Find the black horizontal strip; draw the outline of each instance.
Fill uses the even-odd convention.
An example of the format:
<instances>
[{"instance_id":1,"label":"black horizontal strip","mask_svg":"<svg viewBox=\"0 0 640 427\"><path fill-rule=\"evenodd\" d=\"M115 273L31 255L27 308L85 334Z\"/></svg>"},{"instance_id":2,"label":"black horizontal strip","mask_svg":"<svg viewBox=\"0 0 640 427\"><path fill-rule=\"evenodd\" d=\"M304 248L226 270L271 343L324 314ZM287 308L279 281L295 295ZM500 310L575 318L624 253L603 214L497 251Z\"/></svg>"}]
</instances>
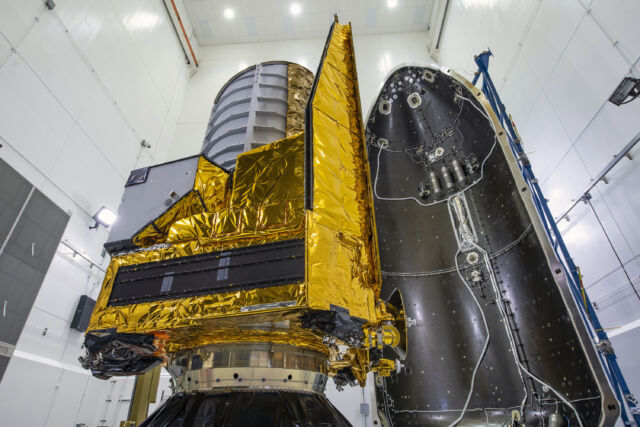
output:
<instances>
[{"instance_id":1,"label":"black horizontal strip","mask_svg":"<svg viewBox=\"0 0 640 427\"><path fill-rule=\"evenodd\" d=\"M140 303L241 290L262 288L305 281L305 261L304 240L290 240L275 243L196 255L140 264L121 268L116 275L109 300L108 306L120 306Z\"/></svg>"}]
</instances>

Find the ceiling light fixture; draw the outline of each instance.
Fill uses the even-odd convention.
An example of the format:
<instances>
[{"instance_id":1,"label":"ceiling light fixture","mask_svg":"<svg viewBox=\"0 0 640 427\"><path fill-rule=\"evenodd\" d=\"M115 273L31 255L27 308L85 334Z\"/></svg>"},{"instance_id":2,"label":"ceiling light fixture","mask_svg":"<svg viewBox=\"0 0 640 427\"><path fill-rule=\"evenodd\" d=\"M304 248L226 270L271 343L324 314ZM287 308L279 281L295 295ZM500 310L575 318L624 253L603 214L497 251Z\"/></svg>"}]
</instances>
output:
<instances>
[{"instance_id":1,"label":"ceiling light fixture","mask_svg":"<svg viewBox=\"0 0 640 427\"><path fill-rule=\"evenodd\" d=\"M293 15L298 15L300 14L302 9L300 4L298 3L292 3L290 7L290 13Z\"/></svg>"},{"instance_id":2,"label":"ceiling light fixture","mask_svg":"<svg viewBox=\"0 0 640 427\"><path fill-rule=\"evenodd\" d=\"M95 225L88 228L92 229L96 229L100 224L106 228L110 227L117 219L117 214L108 208L103 206L91 217L95 220Z\"/></svg>"},{"instance_id":3,"label":"ceiling light fixture","mask_svg":"<svg viewBox=\"0 0 640 427\"><path fill-rule=\"evenodd\" d=\"M391 9L391 8L395 8L397 6L398 2L397 0L387 0L387 7Z\"/></svg>"},{"instance_id":4,"label":"ceiling light fixture","mask_svg":"<svg viewBox=\"0 0 640 427\"><path fill-rule=\"evenodd\" d=\"M227 20L230 20L234 18L235 14L234 10L230 8L226 8L223 12L224 16Z\"/></svg>"}]
</instances>

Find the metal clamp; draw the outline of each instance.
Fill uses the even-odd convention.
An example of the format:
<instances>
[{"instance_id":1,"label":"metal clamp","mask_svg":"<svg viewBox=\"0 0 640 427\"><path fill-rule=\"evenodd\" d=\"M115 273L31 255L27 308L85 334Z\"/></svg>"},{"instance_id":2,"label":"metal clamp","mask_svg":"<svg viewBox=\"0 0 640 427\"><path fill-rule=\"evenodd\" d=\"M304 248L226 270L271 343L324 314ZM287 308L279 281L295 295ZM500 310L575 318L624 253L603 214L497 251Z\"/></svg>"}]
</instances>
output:
<instances>
[{"instance_id":1,"label":"metal clamp","mask_svg":"<svg viewBox=\"0 0 640 427\"><path fill-rule=\"evenodd\" d=\"M624 395L625 401L626 401L630 404L635 405L633 406L638 406L638 401L632 393L629 393ZM640 410L640 408L635 408L636 410Z\"/></svg>"},{"instance_id":2,"label":"metal clamp","mask_svg":"<svg viewBox=\"0 0 640 427\"><path fill-rule=\"evenodd\" d=\"M608 340L602 340L595 344L596 349L602 353L603 355L607 355L614 354L614 351L610 341Z\"/></svg>"}]
</instances>

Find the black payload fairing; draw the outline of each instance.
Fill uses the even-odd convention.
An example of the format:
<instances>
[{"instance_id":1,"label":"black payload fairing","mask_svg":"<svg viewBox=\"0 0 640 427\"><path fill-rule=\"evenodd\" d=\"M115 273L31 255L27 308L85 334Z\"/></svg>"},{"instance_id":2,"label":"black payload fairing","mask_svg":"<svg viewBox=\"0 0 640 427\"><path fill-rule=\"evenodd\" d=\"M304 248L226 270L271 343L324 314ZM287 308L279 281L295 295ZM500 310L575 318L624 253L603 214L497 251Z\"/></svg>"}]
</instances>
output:
<instances>
[{"instance_id":1,"label":"black payload fairing","mask_svg":"<svg viewBox=\"0 0 640 427\"><path fill-rule=\"evenodd\" d=\"M388 297L398 289L404 299L409 328L407 355L391 378L376 381L380 417L390 425L578 425L583 426L614 425L619 408L568 289L563 271L548 240L504 132L481 92L460 76L432 67L408 67L394 71L385 83L368 118L366 130L383 280L382 295Z\"/></svg>"}]
</instances>

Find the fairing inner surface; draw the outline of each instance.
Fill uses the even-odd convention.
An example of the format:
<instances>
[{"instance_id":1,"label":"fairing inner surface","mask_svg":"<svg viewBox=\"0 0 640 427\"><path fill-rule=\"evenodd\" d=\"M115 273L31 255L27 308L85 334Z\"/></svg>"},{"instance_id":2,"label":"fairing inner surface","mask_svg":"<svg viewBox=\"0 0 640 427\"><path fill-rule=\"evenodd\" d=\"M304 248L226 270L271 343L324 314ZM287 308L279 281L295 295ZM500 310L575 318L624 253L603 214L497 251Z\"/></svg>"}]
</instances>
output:
<instances>
[{"instance_id":1,"label":"fairing inner surface","mask_svg":"<svg viewBox=\"0 0 640 427\"><path fill-rule=\"evenodd\" d=\"M367 123L367 139L383 280L382 297L387 299L396 288L402 292L408 323L408 354L399 373L377 384L378 408L393 425L448 425L460 418L459 425L512 424L513 411L523 411L525 425L540 425L557 407L572 425L578 425L576 410L584 426L598 426L603 418L601 396L609 384L597 382L593 373L602 367L590 365L581 342L555 278L561 271L552 271L520 192L528 196L528 187L518 187L487 113L467 87L454 77L433 68L404 67L392 74L383 87ZM564 395L575 409L563 403L558 396L524 374L523 367ZM486 344L486 353L479 364L466 412L462 414L477 364ZM483 313L490 333L488 345ZM514 348L522 367L515 361Z\"/></svg>"}]
</instances>

